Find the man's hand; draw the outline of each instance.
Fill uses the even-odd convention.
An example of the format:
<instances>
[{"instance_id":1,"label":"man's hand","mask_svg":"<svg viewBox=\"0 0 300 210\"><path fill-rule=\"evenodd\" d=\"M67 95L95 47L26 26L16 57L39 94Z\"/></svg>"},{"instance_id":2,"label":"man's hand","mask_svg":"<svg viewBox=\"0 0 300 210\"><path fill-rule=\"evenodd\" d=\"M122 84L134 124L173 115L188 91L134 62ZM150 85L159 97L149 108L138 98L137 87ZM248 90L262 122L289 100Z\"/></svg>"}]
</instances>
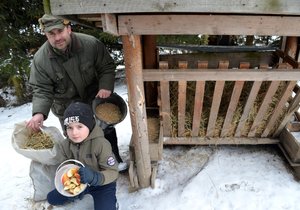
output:
<instances>
[{"instance_id":1,"label":"man's hand","mask_svg":"<svg viewBox=\"0 0 300 210\"><path fill-rule=\"evenodd\" d=\"M104 89L100 89L97 94L96 97L102 98L106 98L110 96L111 95L111 91L109 90Z\"/></svg>"},{"instance_id":2,"label":"man's hand","mask_svg":"<svg viewBox=\"0 0 300 210\"><path fill-rule=\"evenodd\" d=\"M44 118L43 114L39 113L35 114L26 124L26 127L30 128L35 132L36 132L40 131L40 127L44 126L43 125Z\"/></svg>"}]
</instances>

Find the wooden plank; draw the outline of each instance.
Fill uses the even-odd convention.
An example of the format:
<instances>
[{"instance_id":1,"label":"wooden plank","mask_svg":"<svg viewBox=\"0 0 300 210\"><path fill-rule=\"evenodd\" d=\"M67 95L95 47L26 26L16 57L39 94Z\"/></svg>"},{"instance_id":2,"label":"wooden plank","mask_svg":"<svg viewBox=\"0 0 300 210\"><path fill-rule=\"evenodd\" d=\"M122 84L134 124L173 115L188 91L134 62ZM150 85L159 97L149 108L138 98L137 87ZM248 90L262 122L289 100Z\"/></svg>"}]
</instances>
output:
<instances>
[{"instance_id":1,"label":"wooden plank","mask_svg":"<svg viewBox=\"0 0 300 210\"><path fill-rule=\"evenodd\" d=\"M296 78L300 78L300 69L284 70L284 69L261 71L258 69L253 69L245 70L241 71L236 69L225 70L221 71L217 69L187 69L184 73L178 69L174 69L166 71L162 71L157 69L143 69L143 81L160 81L164 80L171 81L177 81L181 80L192 81L233 81L237 80L252 81L292 81Z\"/></svg>"},{"instance_id":2,"label":"wooden plank","mask_svg":"<svg viewBox=\"0 0 300 210\"><path fill-rule=\"evenodd\" d=\"M161 81L160 84L161 103L161 111L163 127L163 135L166 136L171 136L171 118L170 99L170 92L169 81ZM163 70L169 69L168 68L168 63L164 61L160 61L159 64L159 68Z\"/></svg>"},{"instance_id":3,"label":"wooden plank","mask_svg":"<svg viewBox=\"0 0 300 210\"><path fill-rule=\"evenodd\" d=\"M191 135L194 136L199 136L199 131L201 116L202 115L203 103L205 88L205 81L197 81L196 83L195 98L194 107L193 118L192 131ZM208 67L208 62L206 61L198 61L197 64L199 69Z\"/></svg>"},{"instance_id":4,"label":"wooden plank","mask_svg":"<svg viewBox=\"0 0 300 210\"><path fill-rule=\"evenodd\" d=\"M256 14L273 14L282 15L286 14L295 15L300 15L300 2L296 0L273 1L267 0L251 0L243 1L221 0L189 0L188 2L180 0L171 0L173 1L165 0L113 0L115 1L107 0L86 0L82 1L74 0L50 0L51 12L56 15L67 14L78 14L101 13L147 13L151 12L160 13L167 12L165 13L176 12L189 12L196 13L194 12L225 13L241 13L245 14L249 13Z\"/></svg>"},{"instance_id":5,"label":"wooden plank","mask_svg":"<svg viewBox=\"0 0 300 210\"><path fill-rule=\"evenodd\" d=\"M238 35L242 34L247 35L266 35L289 36L299 36L300 32L299 24L300 20L300 16L269 16L255 15L251 16L247 15L216 15L209 13L211 14L184 14L154 15L150 14L136 15L118 15L118 26L120 35L131 34L146 34L144 35L155 34L167 35L176 34L180 35L183 34L201 34L218 35L222 34L229 35Z\"/></svg>"},{"instance_id":6,"label":"wooden plank","mask_svg":"<svg viewBox=\"0 0 300 210\"><path fill-rule=\"evenodd\" d=\"M178 81L178 136L182 137L183 135L184 137L185 129L185 119L186 101L186 94L187 82L184 80L180 81ZM178 64L179 69L183 70L187 69L188 63L185 61L179 61Z\"/></svg>"},{"instance_id":7,"label":"wooden plank","mask_svg":"<svg viewBox=\"0 0 300 210\"><path fill-rule=\"evenodd\" d=\"M289 81L281 97L280 96L280 100L273 111L273 113L271 117L268 121L268 123L264 131L261 136L261 137L265 137L269 136L271 129L272 131L274 127L277 119L282 113L283 109L289 98L290 97L292 96L293 89L295 86L297 82L298 81Z\"/></svg>"},{"instance_id":8,"label":"wooden plank","mask_svg":"<svg viewBox=\"0 0 300 210\"><path fill-rule=\"evenodd\" d=\"M235 83L231 97L231 98L227 111L225 119L223 125L221 133L221 137L226 137L229 133L231 126L232 120L237 107L244 84L244 81L240 80L239 81L235 81ZM244 62L240 64L240 69L249 69L250 65L250 63L248 63Z\"/></svg>"},{"instance_id":9,"label":"wooden plank","mask_svg":"<svg viewBox=\"0 0 300 210\"><path fill-rule=\"evenodd\" d=\"M241 135L243 131L244 127L249 115L250 111L253 106L255 100L260 89L262 82L263 81L255 81L253 84L249 95L241 117L238 125L235 132L235 137L241 137ZM261 66L260 69L265 69L268 67L266 66Z\"/></svg>"},{"instance_id":10,"label":"wooden plank","mask_svg":"<svg viewBox=\"0 0 300 210\"><path fill-rule=\"evenodd\" d=\"M262 103L260 106L259 110L257 113L253 123L248 134L248 137L254 137L256 134L256 132L262 121L269 107L269 105L272 101L272 98L276 92L279 86L280 82L281 81L272 81L266 93Z\"/></svg>"},{"instance_id":11,"label":"wooden plank","mask_svg":"<svg viewBox=\"0 0 300 210\"><path fill-rule=\"evenodd\" d=\"M126 69L127 84L129 97L128 96L129 104L129 110L132 128L132 139L134 147L134 152L136 160L136 165L138 178L138 182L140 187L146 187L150 186L151 166L151 162L149 152L149 145L146 110L145 106L144 85L142 78L142 55L141 36L124 36L122 37L124 53L124 57Z\"/></svg>"},{"instance_id":12,"label":"wooden plank","mask_svg":"<svg viewBox=\"0 0 300 210\"><path fill-rule=\"evenodd\" d=\"M266 138L247 138L249 137L239 138L228 137L222 138L218 138L208 137L210 138L204 137L179 137L175 138L171 137L164 137L164 145L249 145L270 144L278 144L279 140L278 139Z\"/></svg>"},{"instance_id":13,"label":"wooden plank","mask_svg":"<svg viewBox=\"0 0 300 210\"><path fill-rule=\"evenodd\" d=\"M211 137L215 136L214 135L215 129L215 125L218 115L220 105L222 97L225 81L216 81L214 91L213 98L211 106L207 129L206 134L206 136ZM219 64L219 69L223 69L221 70L228 68L229 64L229 62L227 61L220 61Z\"/></svg>"}]
</instances>

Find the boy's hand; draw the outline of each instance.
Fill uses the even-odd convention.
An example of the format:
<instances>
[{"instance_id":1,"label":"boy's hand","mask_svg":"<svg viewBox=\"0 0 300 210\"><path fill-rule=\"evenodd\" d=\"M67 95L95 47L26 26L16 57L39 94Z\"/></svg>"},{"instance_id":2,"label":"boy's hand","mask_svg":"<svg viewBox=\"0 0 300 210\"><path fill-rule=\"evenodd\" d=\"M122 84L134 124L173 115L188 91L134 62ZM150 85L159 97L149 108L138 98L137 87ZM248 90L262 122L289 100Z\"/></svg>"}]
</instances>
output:
<instances>
[{"instance_id":1,"label":"boy's hand","mask_svg":"<svg viewBox=\"0 0 300 210\"><path fill-rule=\"evenodd\" d=\"M92 186L100 185L102 184L104 179L102 174L99 172L95 171L92 169L86 166L87 167L81 167L79 170L80 178L82 183L86 183L91 185Z\"/></svg>"}]
</instances>

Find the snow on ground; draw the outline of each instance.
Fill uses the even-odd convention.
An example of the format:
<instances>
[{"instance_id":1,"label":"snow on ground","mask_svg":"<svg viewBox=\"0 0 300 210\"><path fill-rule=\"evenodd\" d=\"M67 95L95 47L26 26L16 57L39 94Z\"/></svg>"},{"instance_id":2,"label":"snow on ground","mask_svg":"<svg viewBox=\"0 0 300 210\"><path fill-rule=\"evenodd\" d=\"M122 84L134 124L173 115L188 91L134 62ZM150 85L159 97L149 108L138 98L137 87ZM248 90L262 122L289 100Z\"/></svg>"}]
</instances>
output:
<instances>
[{"instance_id":1,"label":"snow on ground","mask_svg":"<svg viewBox=\"0 0 300 210\"><path fill-rule=\"evenodd\" d=\"M170 146L164 148L162 161L158 163L158 171L154 189L148 188L129 193L129 183L127 174L121 174L117 182L117 197L121 210L241 210L299 210L300 188L300 182L295 180L280 151L274 146ZM15 123L30 119L31 113L31 103L14 108L0 108L0 159L1 171L0 210L38 210L49 209L46 202L32 203L33 188L29 173L30 160L16 152L11 145L11 136ZM116 126L119 140L119 145L123 158L128 160L129 156L128 147L131 135L131 130L129 114L126 119ZM84 199L61 207L52 207L57 210L93 210L92 198L87 195ZM127 93L126 86L122 82L117 84L116 92L127 101ZM45 124L47 126L55 126L60 128L58 120L51 113Z\"/></svg>"}]
</instances>

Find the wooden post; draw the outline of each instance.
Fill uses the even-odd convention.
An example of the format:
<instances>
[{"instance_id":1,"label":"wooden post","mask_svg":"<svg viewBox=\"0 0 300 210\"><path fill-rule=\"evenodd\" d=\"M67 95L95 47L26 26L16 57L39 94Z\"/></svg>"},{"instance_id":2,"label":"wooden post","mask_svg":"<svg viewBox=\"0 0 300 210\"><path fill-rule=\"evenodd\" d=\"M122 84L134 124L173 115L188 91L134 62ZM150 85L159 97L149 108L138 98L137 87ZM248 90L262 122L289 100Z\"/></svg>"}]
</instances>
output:
<instances>
[{"instance_id":1,"label":"wooden post","mask_svg":"<svg viewBox=\"0 0 300 210\"><path fill-rule=\"evenodd\" d=\"M144 69L156 69L157 67L157 57L156 40L156 36L152 35L145 35L142 40L143 44L143 59ZM158 91L157 86L157 82L145 82L145 88L146 106L149 107L158 107L157 102Z\"/></svg>"},{"instance_id":2,"label":"wooden post","mask_svg":"<svg viewBox=\"0 0 300 210\"><path fill-rule=\"evenodd\" d=\"M137 172L139 184L139 187L145 188L150 186L151 170L151 165L149 149L149 145L147 124L147 120L145 104L144 88L143 84L142 69L143 68L142 61L142 55L141 36L137 35L132 35L130 36L122 36L123 46L124 51L125 69L127 81L128 92L129 108L131 120L132 130L132 139L134 148L135 158L135 164L137 168Z\"/></svg>"}]
</instances>

